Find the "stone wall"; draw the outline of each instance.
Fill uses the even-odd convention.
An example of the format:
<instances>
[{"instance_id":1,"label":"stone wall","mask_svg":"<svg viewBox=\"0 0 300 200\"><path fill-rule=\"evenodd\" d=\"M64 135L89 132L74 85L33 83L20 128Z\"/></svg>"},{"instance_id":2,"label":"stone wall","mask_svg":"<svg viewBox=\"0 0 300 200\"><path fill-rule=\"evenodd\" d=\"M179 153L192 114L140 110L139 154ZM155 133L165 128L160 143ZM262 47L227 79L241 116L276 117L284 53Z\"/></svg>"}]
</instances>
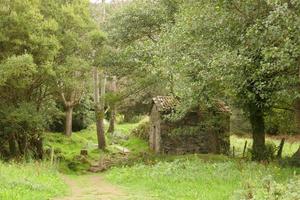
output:
<instances>
[{"instance_id":1,"label":"stone wall","mask_svg":"<svg viewBox=\"0 0 300 200\"><path fill-rule=\"evenodd\" d=\"M197 153L209 153L224 154L228 154L230 148L229 127L226 123L227 117L224 124L227 126L215 126L212 129L211 126L197 125L184 125L180 123L172 123L162 122L161 127L161 153L174 154Z\"/></svg>"}]
</instances>

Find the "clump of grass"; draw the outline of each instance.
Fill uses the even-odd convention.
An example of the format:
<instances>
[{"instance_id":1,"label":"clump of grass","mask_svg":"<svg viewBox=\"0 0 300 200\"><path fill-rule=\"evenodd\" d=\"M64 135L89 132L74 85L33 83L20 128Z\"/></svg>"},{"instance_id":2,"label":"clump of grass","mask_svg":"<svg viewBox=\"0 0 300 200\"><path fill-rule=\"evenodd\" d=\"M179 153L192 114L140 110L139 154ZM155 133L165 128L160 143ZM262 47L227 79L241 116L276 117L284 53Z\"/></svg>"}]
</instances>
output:
<instances>
[{"instance_id":1,"label":"clump of grass","mask_svg":"<svg viewBox=\"0 0 300 200\"><path fill-rule=\"evenodd\" d=\"M46 163L26 163L28 164L2 163L0 161L0 200L46 200L56 196L62 196L66 191L66 186L55 169L50 167L48 167Z\"/></svg>"},{"instance_id":2,"label":"clump of grass","mask_svg":"<svg viewBox=\"0 0 300 200\"><path fill-rule=\"evenodd\" d=\"M159 161L151 165L139 164L132 167L114 168L106 174L107 179L115 183L126 187L134 192L142 192L146 196L153 197L150 199L160 199L171 200L175 199L190 200L196 199L215 200L219 200L230 199L236 191L242 188L245 183L250 182L258 185L262 183L262 179L267 176L272 175L275 181L285 183L289 178L294 177L294 170L290 168L281 169L273 165L262 165L257 163L240 161L225 158L221 156L210 155L204 158L196 156L179 157L171 162L163 161Z\"/></svg>"}]
</instances>

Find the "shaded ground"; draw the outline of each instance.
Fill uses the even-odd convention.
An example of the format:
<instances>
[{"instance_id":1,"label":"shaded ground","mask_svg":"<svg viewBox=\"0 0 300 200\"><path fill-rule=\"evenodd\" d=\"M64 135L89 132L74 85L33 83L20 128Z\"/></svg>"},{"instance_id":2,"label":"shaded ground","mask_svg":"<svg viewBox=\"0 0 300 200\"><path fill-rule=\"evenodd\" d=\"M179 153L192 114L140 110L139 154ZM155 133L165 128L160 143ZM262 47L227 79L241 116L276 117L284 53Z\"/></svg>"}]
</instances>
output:
<instances>
[{"instance_id":1,"label":"shaded ground","mask_svg":"<svg viewBox=\"0 0 300 200\"><path fill-rule=\"evenodd\" d=\"M92 175L86 175L70 177L71 176L65 176L64 179L66 183L70 188L70 192L68 196L60 198L56 198L53 200L116 200L114 199L121 200L125 200L129 198L126 193L121 189L114 186L105 181L103 177L100 175L94 174L90 174Z\"/></svg>"}]
</instances>

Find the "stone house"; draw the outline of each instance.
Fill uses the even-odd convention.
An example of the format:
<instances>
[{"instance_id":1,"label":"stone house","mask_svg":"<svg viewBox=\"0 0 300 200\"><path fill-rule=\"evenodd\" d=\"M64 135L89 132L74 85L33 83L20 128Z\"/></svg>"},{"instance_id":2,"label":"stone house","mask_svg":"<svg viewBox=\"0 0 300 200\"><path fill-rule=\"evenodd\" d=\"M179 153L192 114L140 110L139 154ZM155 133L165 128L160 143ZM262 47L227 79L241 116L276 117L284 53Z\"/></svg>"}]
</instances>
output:
<instances>
[{"instance_id":1,"label":"stone house","mask_svg":"<svg viewBox=\"0 0 300 200\"><path fill-rule=\"evenodd\" d=\"M179 104L179 100L171 96L156 96L153 100L150 116L150 128L149 139L150 149L157 153L169 153L173 154L196 153L215 153L219 154L221 153L226 154L229 152L230 144L229 138L230 120L230 109L222 102L217 100L213 108L202 109L199 107L191 109L182 117L180 119L170 120L169 115L177 111L175 106Z\"/></svg>"}]
</instances>

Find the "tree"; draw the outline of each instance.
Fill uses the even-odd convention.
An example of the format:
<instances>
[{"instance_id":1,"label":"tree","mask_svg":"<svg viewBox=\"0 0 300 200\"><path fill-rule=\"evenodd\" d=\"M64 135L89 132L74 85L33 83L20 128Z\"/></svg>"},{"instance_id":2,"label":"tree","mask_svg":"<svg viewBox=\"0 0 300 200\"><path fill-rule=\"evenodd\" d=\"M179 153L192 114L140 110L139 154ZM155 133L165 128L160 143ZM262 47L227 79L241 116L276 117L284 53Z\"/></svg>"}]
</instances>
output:
<instances>
[{"instance_id":1,"label":"tree","mask_svg":"<svg viewBox=\"0 0 300 200\"><path fill-rule=\"evenodd\" d=\"M78 105L83 95L89 92L89 83L91 79L88 73L92 70L90 66L94 64L88 59L91 58L94 51L92 43L92 35L99 30L92 18L89 8L89 1L74 0L69 2L67 1L61 0L59 5L57 1L50 1L44 2L44 14L50 16L56 20L58 24L58 29L55 34L60 43L60 50L55 59L56 68L55 68L57 76L55 78L56 80L59 97L64 104L66 113L65 132L67 136L71 136L72 132L72 115L74 106Z\"/></svg>"},{"instance_id":2,"label":"tree","mask_svg":"<svg viewBox=\"0 0 300 200\"><path fill-rule=\"evenodd\" d=\"M84 60L73 57L68 57L65 64L57 69L58 73L57 78L59 90L58 88L61 98L66 110L65 133L67 136L71 136L72 132L72 116L74 107L80 103L83 96L89 92L90 84L90 65Z\"/></svg>"},{"instance_id":3,"label":"tree","mask_svg":"<svg viewBox=\"0 0 300 200\"><path fill-rule=\"evenodd\" d=\"M295 68L299 54L297 50L299 46L299 38L297 25L299 16L298 4L294 2L279 1L275 3L255 0L251 1L219 1L215 2L205 1L195 1L186 3L182 8L181 13L176 20L176 25L167 32L165 38L164 50L169 49L168 54L165 58L166 62L177 66L181 74L179 84L184 86L182 90L178 87L180 93L190 102L196 101L221 97L225 95L229 97L247 113L252 127L253 141L253 159L258 160L264 159L265 145L265 116L279 101L278 94L287 92L294 80Z\"/></svg>"},{"instance_id":4,"label":"tree","mask_svg":"<svg viewBox=\"0 0 300 200\"><path fill-rule=\"evenodd\" d=\"M51 84L53 68L52 62L59 49L59 44L52 33L57 30L56 22L42 15L39 5L40 1L19 0L13 1L1 1L0 13L0 82L0 103L1 107L0 116L1 154L5 157L5 147L8 142L11 157L28 155L29 150L37 158L43 158L42 139L42 134L49 121L53 107Z\"/></svg>"},{"instance_id":5,"label":"tree","mask_svg":"<svg viewBox=\"0 0 300 200\"><path fill-rule=\"evenodd\" d=\"M140 85L148 86L153 80L153 85L158 86L154 83L165 83L160 91L166 90L166 94L170 93L183 99L182 104L183 114L185 109L203 102L208 106L216 99L228 100L234 105L243 109L251 123L253 139L253 159L258 160L264 159L265 151L265 117L275 107L281 107L280 102L288 102L281 99L285 94L293 98L297 97L297 88L299 84L299 77L295 76L299 70L299 3L285 0L273 2L261 0L241 1L169 1L157 1L133 1L111 17L109 29L113 31L109 35L114 39L126 64L125 77L134 77L133 80Z\"/></svg>"}]
</instances>

